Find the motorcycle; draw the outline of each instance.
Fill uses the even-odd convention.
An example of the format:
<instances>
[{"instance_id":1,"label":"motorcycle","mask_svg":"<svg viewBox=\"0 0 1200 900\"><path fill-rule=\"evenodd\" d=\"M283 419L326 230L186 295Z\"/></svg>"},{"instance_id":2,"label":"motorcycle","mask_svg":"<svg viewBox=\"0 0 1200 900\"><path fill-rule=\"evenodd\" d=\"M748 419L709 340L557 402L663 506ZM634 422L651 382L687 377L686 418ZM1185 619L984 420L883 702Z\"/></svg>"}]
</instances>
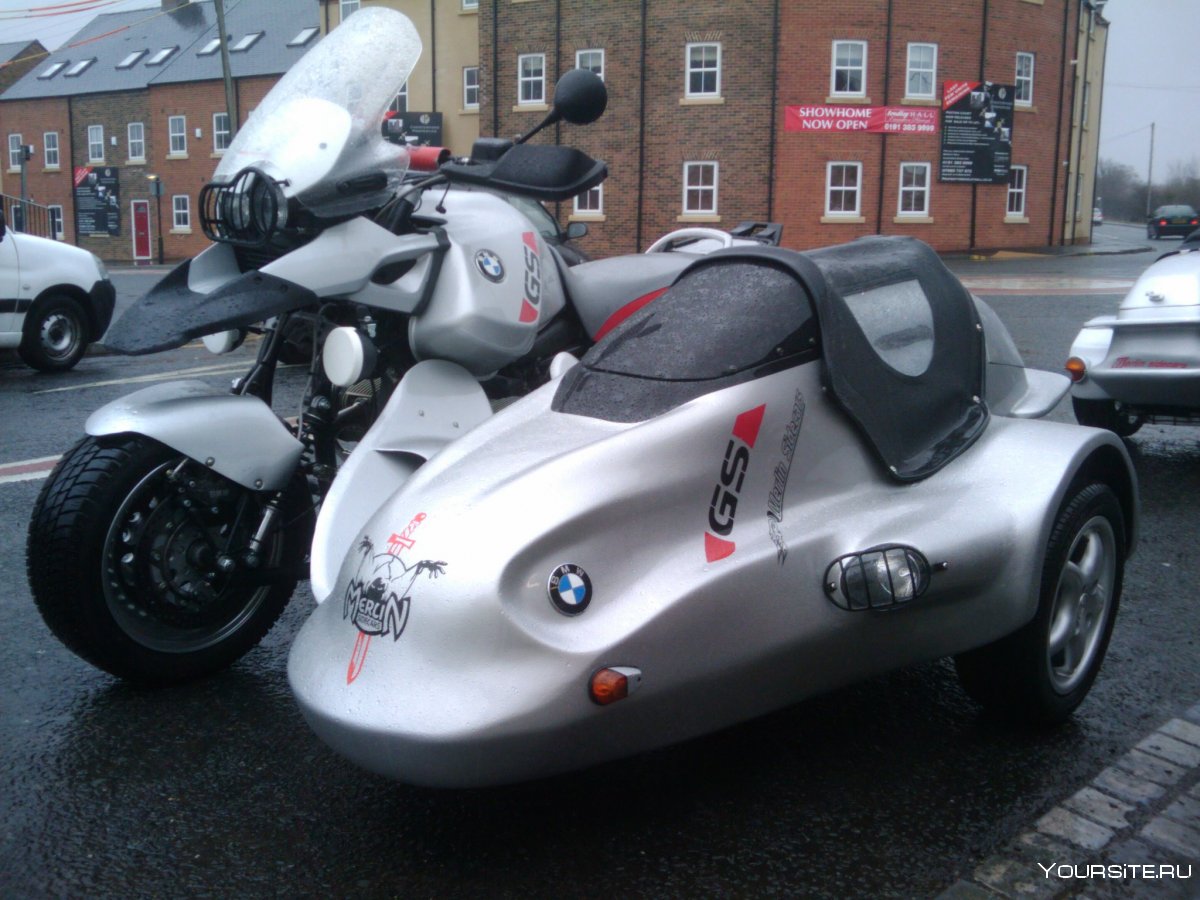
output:
<instances>
[{"instance_id":1,"label":"motorcycle","mask_svg":"<svg viewBox=\"0 0 1200 900\"><path fill-rule=\"evenodd\" d=\"M186 380L139 390L91 414L82 440L63 456L37 498L29 529L27 566L32 595L49 628L77 655L119 677L148 684L198 677L229 665L263 638L304 576L325 600L361 521L386 498L379 486L407 478L441 449L491 416L494 406L547 382L597 339L662 291L703 248L760 240L706 229L675 232L643 254L568 266L508 197L562 202L602 182L607 166L575 148L524 143L554 121L588 125L604 112L604 83L589 71L573 70L560 79L550 114L518 140L480 139L467 159L448 159L444 151L409 146L386 109L419 57L421 42L409 19L391 10L369 7L328 35L279 81L236 136L200 197L200 220L213 245L172 271L113 326L105 342L114 351L137 355L177 347L200 336L216 353L235 349L251 329L262 334L253 366L229 394ZM295 348L298 330L312 348L307 387L294 424L276 415L271 406L277 363ZM412 180L409 166L430 171Z\"/></svg>"}]
</instances>

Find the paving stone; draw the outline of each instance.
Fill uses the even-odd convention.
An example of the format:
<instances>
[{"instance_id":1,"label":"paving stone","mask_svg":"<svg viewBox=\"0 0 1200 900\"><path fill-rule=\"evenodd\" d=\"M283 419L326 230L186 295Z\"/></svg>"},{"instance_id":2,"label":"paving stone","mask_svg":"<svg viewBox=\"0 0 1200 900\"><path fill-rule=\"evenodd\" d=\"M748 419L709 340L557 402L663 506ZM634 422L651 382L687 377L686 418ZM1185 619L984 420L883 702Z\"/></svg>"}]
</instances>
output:
<instances>
[{"instance_id":1,"label":"paving stone","mask_svg":"<svg viewBox=\"0 0 1200 900\"><path fill-rule=\"evenodd\" d=\"M1036 828L1041 832L1059 837L1081 848L1089 850L1100 850L1113 838L1113 831L1108 828L1090 821L1062 807L1057 807L1038 820Z\"/></svg>"},{"instance_id":2,"label":"paving stone","mask_svg":"<svg viewBox=\"0 0 1200 900\"><path fill-rule=\"evenodd\" d=\"M1200 748L1163 734L1157 731L1137 744L1135 748L1168 760L1181 766L1189 768L1200 766Z\"/></svg>"},{"instance_id":3,"label":"paving stone","mask_svg":"<svg viewBox=\"0 0 1200 900\"><path fill-rule=\"evenodd\" d=\"M1196 724L1200 724L1200 704L1199 702L1182 715L1184 719Z\"/></svg>"},{"instance_id":4,"label":"paving stone","mask_svg":"<svg viewBox=\"0 0 1200 900\"><path fill-rule=\"evenodd\" d=\"M1200 796L1185 796L1178 799L1164 810L1162 814L1167 817L1192 828L1200 828Z\"/></svg>"},{"instance_id":5,"label":"paving stone","mask_svg":"<svg viewBox=\"0 0 1200 900\"><path fill-rule=\"evenodd\" d=\"M1012 898L1053 898L1065 892L1067 886L1060 879L1047 879L1037 867L1026 862L997 856L991 858L976 868L974 875L975 880L1005 897Z\"/></svg>"},{"instance_id":6,"label":"paving stone","mask_svg":"<svg viewBox=\"0 0 1200 900\"><path fill-rule=\"evenodd\" d=\"M959 881L937 896L937 900L994 900L998 895L993 891L968 881Z\"/></svg>"},{"instance_id":7,"label":"paving stone","mask_svg":"<svg viewBox=\"0 0 1200 900\"><path fill-rule=\"evenodd\" d=\"M1168 787L1178 782L1184 775L1185 769L1180 766L1143 752L1135 748L1114 762L1116 766L1139 777Z\"/></svg>"},{"instance_id":8,"label":"paving stone","mask_svg":"<svg viewBox=\"0 0 1200 900\"><path fill-rule=\"evenodd\" d=\"M1091 787L1085 787L1064 802L1063 806L1111 829L1118 830L1129 827L1130 823L1127 818L1128 813L1134 811L1133 807Z\"/></svg>"},{"instance_id":9,"label":"paving stone","mask_svg":"<svg viewBox=\"0 0 1200 900\"><path fill-rule=\"evenodd\" d=\"M1166 792L1164 787L1119 768L1109 767L1102 771L1092 782L1095 787L1127 802L1135 804L1145 804L1162 796Z\"/></svg>"},{"instance_id":10,"label":"paving stone","mask_svg":"<svg viewBox=\"0 0 1200 900\"><path fill-rule=\"evenodd\" d=\"M1183 854L1188 862L1200 858L1200 831L1169 819L1163 816L1159 816L1149 822L1140 832L1142 837L1164 848Z\"/></svg>"},{"instance_id":11,"label":"paving stone","mask_svg":"<svg viewBox=\"0 0 1200 900\"><path fill-rule=\"evenodd\" d=\"M1173 719L1162 727L1159 731L1181 741L1200 747L1200 725L1194 724L1181 719Z\"/></svg>"},{"instance_id":12,"label":"paving stone","mask_svg":"<svg viewBox=\"0 0 1200 900\"><path fill-rule=\"evenodd\" d=\"M1031 831L1021 835L1011 846L1014 852L1025 858L1031 859L1046 864L1052 861L1065 860L1079 853L1078 848L1071 845L1055 837L1035 831Z\"/></svg>"}]
</instances>

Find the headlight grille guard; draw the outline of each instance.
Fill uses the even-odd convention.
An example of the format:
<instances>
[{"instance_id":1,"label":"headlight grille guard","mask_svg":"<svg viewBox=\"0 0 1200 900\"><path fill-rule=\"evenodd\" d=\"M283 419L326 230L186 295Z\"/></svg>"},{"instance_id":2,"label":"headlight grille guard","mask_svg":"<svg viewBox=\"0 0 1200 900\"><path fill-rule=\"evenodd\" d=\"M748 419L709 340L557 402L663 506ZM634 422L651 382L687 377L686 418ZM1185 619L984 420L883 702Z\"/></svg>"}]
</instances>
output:
<instances>
[{"instance_id":1,"label":"headlight grille guard","mask_svg":"<svg viewBox=\"0 0 1200 900\"><path fill-rule=\"evenodd\" d=\"M281 189L289 182L276 180L258 168L251 166L242 170L228 183L208 182L200 191L199 200L201 229L210 240L245 247L263 247L287 222L287 201Z\"/></svg>"}]
</instances>

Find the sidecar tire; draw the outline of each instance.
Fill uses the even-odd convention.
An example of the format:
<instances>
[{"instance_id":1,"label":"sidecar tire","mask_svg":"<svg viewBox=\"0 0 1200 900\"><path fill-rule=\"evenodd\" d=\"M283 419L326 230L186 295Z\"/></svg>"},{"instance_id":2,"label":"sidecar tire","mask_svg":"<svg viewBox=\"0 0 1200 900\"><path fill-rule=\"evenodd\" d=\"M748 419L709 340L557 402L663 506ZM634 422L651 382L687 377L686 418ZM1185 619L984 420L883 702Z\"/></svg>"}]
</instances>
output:
<instances>
[{"instance_id":1,"label":"sidecar tire","mask_svg":"<svg viewBox=\"0 0 1200 900\"><path fill-rule=\"evenodd\" d=\"M83 356L89 344L89 325L87 316L81 304L71 297L61 294L43 296L31 309L26 317L18 353L23 362L37 370L45 372L61 372L72 369Z\"/></svg>"},{"instance_id":2,"label":"sidecar tire","mask_svg":"<svg viewBox=\"0 0 1200 900\"><path fill-rule=\"evenodd\" d=\"M1113 432L1120 437L1129 437L1136 433L1144 423L1144 417L1125 413L1117 409L1116 401L1073 398L1072 402L1075 418L1079 424L1108 430Z\"/></svg>"},{"instance_id":3,"label":"sidecar tire","mask_svg":"<svg viewBox=\"0 0 1200 900\"><path fill-rule=\"evenodd\" d=\"M1024 724L1043 726L1062 722L1078 707L1092 686L1104 658L1119 605L1126 544L1121 506L1113 490L1103 483L1092 483L1070 490L1050 534L1043 568L1038 609L1033 620L1012 634L993 643L954 657L960 683L969 695L991 711Z\"/></svg>"},{"instance_id":4,"label":"sidecar tire","mask_svg":"<svg viewBox=\"0 0 1200 900\"><path fill-rule=\"evenodd\" d=\"M222 670L259 643L278 618L294 590L305 553L304 529L295 524L305 518L304 493L295 486L285 494L283 528L276 531L263 554L282 575L270 583L236 585L226 580L220 590L208 586L209 598L184 590L167 595L166 579L183 580L205 564L193 561L193 548L204 543L205 526L196 524L199 514L173 513L162 522L158 511L170 511L177 501L160 487L162 470L181 459L178 453L144 436L128 434L108 437L85 437L64 455L40 491L29 526L27 541L27 575L36 606L51 631L76 655L117 677L146 685L176 683ZM118 516L140 515L142 507L128 505L147 496L143 531L130 546L143 553L117 557L117 541L131 541L125 531L115 531ZM165 580L147 599L122 595L118 580L127 561L129 570ZM204 485L214 485L227 503L239 502L244 489L210 472L203 472ZM156 566L143 561L156 552L167 558ZM185 532L196 535L186 547ZM179 602L182 593L193 605Z\"/></svg>"}]
</instances>

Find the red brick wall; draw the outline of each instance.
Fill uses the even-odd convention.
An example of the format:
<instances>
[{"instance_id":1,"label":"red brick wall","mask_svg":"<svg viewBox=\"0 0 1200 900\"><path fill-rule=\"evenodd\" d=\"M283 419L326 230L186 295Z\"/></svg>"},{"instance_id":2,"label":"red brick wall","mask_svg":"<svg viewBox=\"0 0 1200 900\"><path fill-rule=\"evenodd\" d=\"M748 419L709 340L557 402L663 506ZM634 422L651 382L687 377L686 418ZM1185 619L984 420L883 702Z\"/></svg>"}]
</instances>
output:
<instances>
[{"instance_id":1,"label":"red brick wall","mask_svg":"<svg viewBox=\"0 0 1200 900\"><path fill-rule=\"evenodd\" d=\"M3 137L3 167L8 168L8 133L21 133L23 143L32 145L37 149L27 165L27 189L30 200L39 204L63 206L65 241L74 241L73 205L71 199L71 154L68 124L68 103L64 97L51 100L6 102L0 105L0 131ZM55 169L45 167L44 135L47 131L58 134L59 150L59 167ZM20 192L20 180L18 172L8 172L4 185L5 192L17 197Z\"/></svg>"}]
</instances>

